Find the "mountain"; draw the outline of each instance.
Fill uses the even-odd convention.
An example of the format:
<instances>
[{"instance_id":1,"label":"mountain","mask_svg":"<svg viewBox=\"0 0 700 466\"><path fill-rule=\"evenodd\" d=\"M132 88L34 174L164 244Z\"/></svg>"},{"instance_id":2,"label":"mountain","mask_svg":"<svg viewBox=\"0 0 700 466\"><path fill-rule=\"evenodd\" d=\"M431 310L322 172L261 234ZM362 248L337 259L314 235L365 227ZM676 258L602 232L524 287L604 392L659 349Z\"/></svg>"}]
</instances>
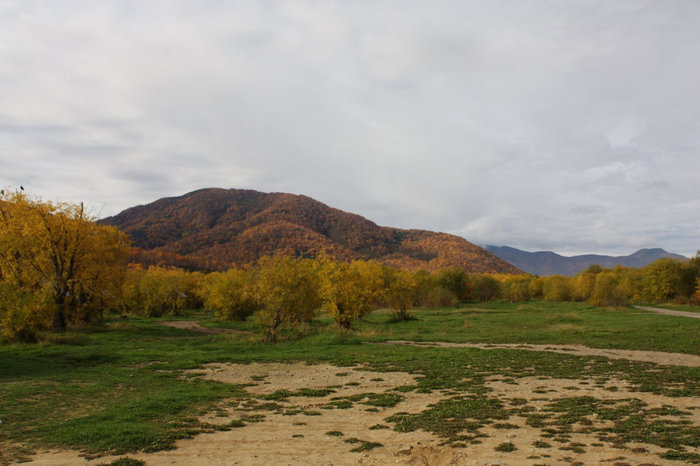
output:
<instances>
[{"instance_id":1,"label":"mountain","mask_svg":"<svg viewBox=\"0 0 700 466\"><path fill-rule=\"evenodd\" d=\"M628 256L618 256L596 255L592 254L567 257L549 251L529 252L506 246L493 246L489 245L483 247L498 257L526 272L535 275L565 275L572 276L592 265L596 264L606 268L612 268L618 265L638 268L649 264L661 258L666 257L681 260L687 259L686 257L668 252L660 248L642 249Z\"/></svg>"},{"instance_id":2,"label":"mountain","mask_svg":"<svg viewBox=\"0 0 700 466\"><path fill-rule=\"evenodd\" d=\"M103 219L100 223L117 226L131 237L133 245L132 260L146 265L165 264L212 270L248 264L265 255L282 254L308 257L322 250L339 259L376 259L385 264L412 270L423 269L431 271L453 266L463 267L470 272L523 273L517 268L458 236L421 230L406 230L379 226L361 216L332 208L307 196L282 193L266 193L250 190L209 188L196 191L178 197L164 198L149 204L130 208L114 216Z\"/></svg>"}]
</instances>

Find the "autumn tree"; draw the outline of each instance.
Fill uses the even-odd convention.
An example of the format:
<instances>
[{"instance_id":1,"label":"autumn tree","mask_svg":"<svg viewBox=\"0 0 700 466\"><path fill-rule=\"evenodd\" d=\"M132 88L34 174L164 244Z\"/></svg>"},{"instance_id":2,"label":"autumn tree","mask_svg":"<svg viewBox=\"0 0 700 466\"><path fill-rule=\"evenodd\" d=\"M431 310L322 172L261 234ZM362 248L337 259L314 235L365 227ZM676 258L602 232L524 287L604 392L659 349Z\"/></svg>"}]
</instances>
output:
<instances>
[{"instance_id":1,"label":"autumn tree","mask_svg":"<svg viewBox=\"0 0 700 466\"><path fill-rule=\"evenodd\" d=\"M645 298L652 302L658 303L669 302L679 294L683 287L683 282L682 267L681 263L669 258L661 258L642 269L644 276L643 282Z\"/></svg>"},{"instance_id":2,"label":"autumn tree","mask_svg":"<svg viewBox=\"0 0 700 466\"><path fill-rule=\"evenodd\" d=\"M501 282L501 290L500 292L501 298L507 300L512 303L528 301L530 298L529 289L530 277L519 275L508 275L503 278Z\"/></svg>"},{"instance_id":3,"label":"autumn tree","mask_svg":"<svg viewBox=\"0 0 700 466\"><path fill-rule=\"evenodd\" d=\"M493 276L486 274L474 274L470 277L472 288L472 295L475 300L485 302L494 299L499 296L500 288L499 281Z\"/></svg>"},{"instance_id":4,"label":"autumn tree","mask_svg":"<svg viewBox=\"0 0 700 466\"><path fill-rule=\"evenodd\" d=\"M576 301L587 301L590 297L596 281L596 277L602 270L595 272L590 270L592 266L587 269L587 270L577 274L571 281L571 298Z\"/></svg>"},{"instance_id":5,"label":"autumn tree","mask_svg":"<svg viewBox=\"0 0 700 466\"><path fill-rule=\"evenodd\" d=\"M294 258L289 256L261 257L253 271L253 283L256 299L260 307L256 314L257 321L263 332L265 340L273 343L278 340L278 329L283 324L291 322L298 322L311 319L320 304L316 267L312 260Z\"/></svg>"},{"instance_id":6,"label":"autumn tree","mask_svg":"<svg viewBox=\"0 0 700 466\"><path fill-rule=\"evenodd\" d=\"M147 271L139 263L134 264L128 264L123 280L121 293L116 306L117 310L124 314L138 313L142 313L143 305L143 299L140 292L140 284Z\"/></svg>"},{"instance_id":7,"label":"autumn tree","mask_svg":"<svg viewBox=\"0 0 700 466\"><path fill-rule=\"evenodd\" d=\"M128 252L128 237L113 227L99 226L81 204L53 203L31 198L21 191L4 190L0 196L0 316L6 336L31 339L35 331L49 324L54 331L63 331L70 322L89 322L119 296Z\"/></svg>"},{"instance_id":8,"label":"autumn tree","mask_svg":"<svg viewBox=\"0 0 700 466\"><path fill-rule=\"evenodd\" d=\"M696 288L694 293L691 297L692 301L697 304L698 303L700 303L700 278L698 278L696 284Z\"/></svg>"},{"instance_id":9,"label":"autumn tree","mask_svg":"<svg viewBox=\"0 0 700 466\"><path fill-rule=\"evenodd\" d=\"M200 273L187 271L179 268L169 267L151 266L141 278L138 287L140 300L139 307L134 312L150 316L177 315L182 310L202 307L202 300L199 289L202 278Z\"/></svg>"},{"instance_id":10,"label":"autumn tree","mask_svg":"<svg viewBox=\"0 0 700 466\"><path fill-rule=\"evenodd\" d=\"M255 296L255 292L250 274L241 269L232 268L224 272L216 272L208 275L204 287L204 306L214 310L218 318L228 320L244 320L255 312L259 306Z\"/></svg>"},{"instance_id":11,"label":"autumn tree","mask_svg":"<svg viewBox=\"0 0 700 466\"><path fill-rule=\"evenodd\" d=\"M437 274L431 274L423 269L415 273L414 277L418 283L417 300L417 305L425 307L432 308L455 307L459 305L459 299L455 293L441 285Z\"/></svg>"},{"instance_id":12,"label":"autumn tree","mask_svg":"<svg viewBox=\"0 0 700 466\"><path fill-rule=\"evenodd\" d=\"M382 266L378 262L357 260L350 263L335 261L325 260L321 271L321 295L324 308L328 311L339 326L345 328L350 328L352 322L362 317L377 307L384 291L384 283Z\"/></svg>"},{"instance_id":13,"label":"autumn tree","mask_svg":"<svg viewBox=\"0 0 700 466\"><path fill-rule=\"evenodd\" d=\"M466 272L463 268L455 267L443 269L435 273L437 284L447 290L451 291L456 296L459 301L468 301L471 297L472 286Z\"/></svg>"},{"instance_id":14,"label":"autumn tree","mask_svg":"<svg viewBox=\"0 0 700 466\"><path fill-rule=\"evenodd\" d=\"M588 302L593 305L605 307L621 307L629 304L629 298L622 283L622 278L621 273L609 270L595 275L595 281Z\"/></svg>"},{"instance_id":15,"label":"autumn tree","mask_svg":"<svg viewBox=\"0 0 700 466\"><path fill-rule=\"evenodd\" d=\"M542 291L543 291L543 298L547 301L568 301L572 298L571 287L571 278L558 275L552 275L554 276L549 276L544 279Z\"/></svg>"},{"instance_id":16,"label":"autumn tree","mask_svg":"<svg viewBox=\"0 0 700 466\"><path fill-rule=\"evenodd\" d=\"M394 311L397 319L403 321L410 320L408 310L416 305L419 289L419 283L414 273L403 270L387 268L385 276L386 288L386 294L385 298L387 306Z\"/></svg>"}]
</instances>

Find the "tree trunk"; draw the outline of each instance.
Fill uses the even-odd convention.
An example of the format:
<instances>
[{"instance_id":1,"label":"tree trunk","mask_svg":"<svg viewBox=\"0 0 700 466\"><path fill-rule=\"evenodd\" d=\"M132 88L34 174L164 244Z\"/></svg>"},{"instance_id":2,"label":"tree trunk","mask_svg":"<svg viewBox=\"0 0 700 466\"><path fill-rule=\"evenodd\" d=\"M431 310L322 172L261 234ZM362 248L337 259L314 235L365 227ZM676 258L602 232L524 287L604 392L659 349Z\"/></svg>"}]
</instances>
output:
<instances>
[{"instance_id":1,"label":"tree trunk","mask_svg":"<svg viewBox=\"0 0 700 466\"><path fill-rule=\"evenodd\" d=\"M63 306L61 305L57 305L53 313L52 330L56 332L62 332L66 330L66 321Z\"/></svg>"},{"instance_id":2,"label":"tree trunk","mask_svg":"<svg viewBox=\"0 0 700 466\"><path fill-rule=\"evenodd\" d=\"M56 332L62 332L66 330L66 323L65 302L66 298L64 293L59 290L55 296L54 299L55 306L53 314L52 326L52 330Z\"/></svg>"}]
</instances>

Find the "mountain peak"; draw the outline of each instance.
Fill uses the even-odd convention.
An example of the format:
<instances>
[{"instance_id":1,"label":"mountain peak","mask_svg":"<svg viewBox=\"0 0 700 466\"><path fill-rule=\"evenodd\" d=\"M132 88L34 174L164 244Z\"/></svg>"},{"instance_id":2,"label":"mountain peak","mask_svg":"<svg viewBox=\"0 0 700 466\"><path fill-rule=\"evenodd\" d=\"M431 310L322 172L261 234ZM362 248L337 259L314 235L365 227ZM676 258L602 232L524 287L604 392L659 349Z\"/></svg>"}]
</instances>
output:
<instances>
[{"instance_id":1,"label":"mountain peak","mask_svg":"<svg viewBox=\"0 0 700 466\"><path fill-rule=\"evenodd\" d=\"M523 273L517 268L458 236L421 230L406 230L381 226L361 216L330 207L307 196L287 193L269 193L240 189L204 188L179 196L160 199L149 204L130 208L114 216L100 220L105 224L116 226L129 234L137 250L138 260L144 263L154 263L163 258L175 265L185 265L208 269L221 269L234 265L241 266L255 261L263 255L286 254L300 256L310 256L322 251L342 260L374 259L399 268L434 270L447 267L461 267L470 272Z\"/></svg>"}]
</instances>

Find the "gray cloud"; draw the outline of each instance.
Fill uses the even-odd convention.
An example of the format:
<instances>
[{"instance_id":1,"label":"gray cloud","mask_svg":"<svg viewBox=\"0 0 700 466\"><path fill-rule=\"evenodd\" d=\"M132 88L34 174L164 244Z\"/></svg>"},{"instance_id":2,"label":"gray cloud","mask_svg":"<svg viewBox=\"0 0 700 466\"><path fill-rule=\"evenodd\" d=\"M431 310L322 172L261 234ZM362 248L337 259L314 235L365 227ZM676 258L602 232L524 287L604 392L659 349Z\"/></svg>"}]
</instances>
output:
<instances>
[{"instance_id":1,"label":"gray cloud","mask_svg":"<svg viewBox=\"0 0 700 466\"><path fill-rule=\"evenodd\" d=\"M700 247L700 190L696 181L700 168L700 4L691 0L661 2L640 0L551 2L287 1L251 2L188 1L56 2L16 0L0 4L0 184L26 186L43 198L88 202L102 215L110 215L130 206L208 186L236 187L303 193L340 208L362 214L380 224L447 231L464 235L469 241L572 253L587 252L628 253L640 247L660 246L690 256Z\"/></svg>"}]
</instances>

